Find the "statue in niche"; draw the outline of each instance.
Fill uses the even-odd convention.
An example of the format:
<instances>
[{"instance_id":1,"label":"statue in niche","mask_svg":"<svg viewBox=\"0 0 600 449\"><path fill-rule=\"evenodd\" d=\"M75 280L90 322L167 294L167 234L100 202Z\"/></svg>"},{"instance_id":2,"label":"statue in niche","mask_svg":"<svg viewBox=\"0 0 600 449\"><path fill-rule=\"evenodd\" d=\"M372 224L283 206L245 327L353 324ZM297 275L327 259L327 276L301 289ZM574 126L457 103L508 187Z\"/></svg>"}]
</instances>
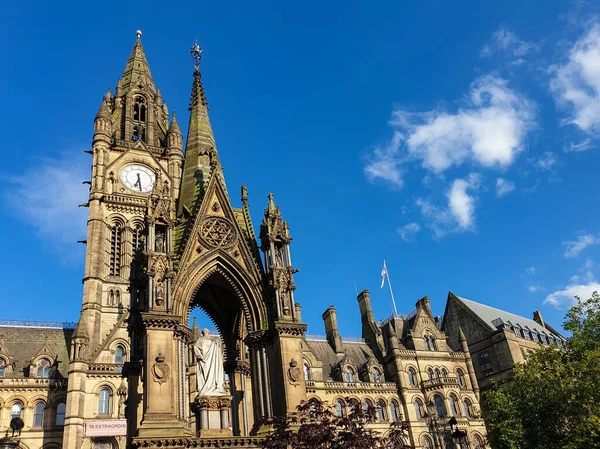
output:
<instances>
[{"instance_id":1,"label":"statue in niche","mask_svg":"<svg viewBox=\"0 0 600 449\"><path fill-rule=\"evenodd\" d=\"M164 303L164 287L163 282L158 281L156 289L156 304L161 307Z\"/></svg>"},{"instance_id":2,"label":"statue in niche","mask_svg":"<svg viewBox=\"0 0 600 449\"><path fill-rule=\"evenodd\" d=\"M290 315L291 304L289 292L281 292L282 305L282 309L283 315L288 316Z\"/></svg>"},{"instance_id":3,"label":"statue in niche","mask_svg":"<svg viewBox=\"0 0 600 449\"><path fill-rule=\"evenodd\" d=\"M208 329L204 329L194 345L194 352L197 362L197 388L199 396L225 396L226 394L224 387L223 351L220 337L216 336L210 336Z\"/></svg>"},{"instance_id":4,"label":"statue in niche","mask_svg":"<svg viewBox=\"0 0 600 449\"><path fill-rule=\"evenodd\" d=\"M276 247L275 252L276 250L276 265L280 267L282 267L285 265L284 262L284 256L283 247Z\"/></svg>"},{"instance_id":5,"label":"statue in niche","mask_svg":"<svg viewBox=\"0 0 600 449\"><path fill-rule=\"evenodd\" d=\"M155 240L155 251L157 252L164 253L165 251L165 236L163 231L157 231L157 234Z\"/></svg>"}]
</instances>

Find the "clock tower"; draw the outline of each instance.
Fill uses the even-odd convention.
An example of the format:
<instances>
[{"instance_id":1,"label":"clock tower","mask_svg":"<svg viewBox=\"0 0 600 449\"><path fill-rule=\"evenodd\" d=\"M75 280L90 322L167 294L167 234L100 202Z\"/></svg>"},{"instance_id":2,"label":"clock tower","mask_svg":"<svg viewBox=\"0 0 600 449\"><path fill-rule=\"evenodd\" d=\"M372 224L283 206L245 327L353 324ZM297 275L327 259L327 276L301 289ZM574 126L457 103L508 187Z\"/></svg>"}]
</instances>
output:
<instances>
[{"instance_id":1,"label":"clock tower","mask_svg":"<svg viewBox=\"0 0 600 449\"><path fill-rule=\"evenodd\" d=\"M91 419L111 418L115 420L136 416L135 409L138 405L130 401L125 407L125 398L130 394L122 370L129 360L139 359L140 343L131 340L127 327L131 310L145 306L149 300L166 301L170 272L171 233L180 182L183 156L181 133L174 112L169 124L169 111L160 91L155 86L138 31L135 44L114 92L108 91L103 98L94 122L94 133L91 154L91 179L89 201L88 235L81 316L71 341L69 384L64 439L64 448L81 447L85 432L85 422ZM149 262L155 276L147 276Z\"/></svg>"}]
</instances>

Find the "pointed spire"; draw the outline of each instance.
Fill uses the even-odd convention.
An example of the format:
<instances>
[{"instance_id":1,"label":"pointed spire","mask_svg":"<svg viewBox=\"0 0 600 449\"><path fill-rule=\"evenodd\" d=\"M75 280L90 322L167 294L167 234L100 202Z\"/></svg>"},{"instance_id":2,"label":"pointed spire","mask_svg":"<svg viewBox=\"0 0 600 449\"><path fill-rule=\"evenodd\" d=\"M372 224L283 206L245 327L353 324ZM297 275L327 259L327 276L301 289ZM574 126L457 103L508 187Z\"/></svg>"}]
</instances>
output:
<instances>
[{"instance_id":1,"label":"pointed spire","mask_svg":"<svg viewBox=\"0 0 600 449\"><path fill-rule=\"evenodd\" d=\"M181 131L177 121L176 118L176 114L177 113L173 112L172 119L170 126L168 130L167 134L177 134L181 135Z\"/></svg>"},{"instance_id":2,"label":"pointed spire","mask_svg":"<svg viewBox=\"0 0 600 449\"><path fill-rule=\"evenodd\" d=\"M186 145L183 173L179 198L178 213L181 217L185 210L192 212L203 195L203 190L215 170L221 170L214 137L208 114L208 106L201 80L201 75L199 68L202 55L202 50L196 41L190 51L195 69L193 75L192 91L189 109L190 115Z\"/></svg>"},{"instance_id":3,"label":"pointed spire","mask_svg":"<svg viewBox=\"0 0 600 449\"><path fill-rule=\"evenodd\" d=\"M194 320L192 328L191 339L192 342L196 342L200 336L200 332L197 324L197 320L195 316L194 315Z\"/></svg>"},{"instance_id":4,"label":"pointed spire","mask_svg":"<svg viewBox=\"0 0 600 449\"><path fill-rule=\"evenodd\" d=\"M277 211L276 210L276 205L274 199L274 195L271 191L268 195L269 202L268 203L268 211L273 212Z\"/></svg>"},{"instance_id":5,"label":"pointed spire","mask_svg":"<svg viewBox=\"0 0 600 449\"><path fill-rule=\"evenodd\" d=\"M105 96L95 118L96 119L103 119L110 120L111 118L111 114L110 109L106 100Z\"/></svg>"},{"instance_id":6,"label":"pointed spire","mask_svg":"<svg viewBox=\"0 0 600 449\"><path fill-rule=\"evenodd\" d=\"M132 87L136 87L140 84L150 88L154 92L156 91L150 70L141 42L141 30L136 31L137 37L136 42L131 53L121 78L118 83L117 88L121 94L126 94Z\"/></svg>"},{"instance_id":7,"label":"pointed spire","mask_svg":"<svg viewBox=\"0 0 600 449\"><path fill-rule=\"evenodd\" d=\"M461 326L459 326L459 341L461 344L464 340L465 343L467 340L465 335L463 331Z\"/></svg>"}]
</instances>

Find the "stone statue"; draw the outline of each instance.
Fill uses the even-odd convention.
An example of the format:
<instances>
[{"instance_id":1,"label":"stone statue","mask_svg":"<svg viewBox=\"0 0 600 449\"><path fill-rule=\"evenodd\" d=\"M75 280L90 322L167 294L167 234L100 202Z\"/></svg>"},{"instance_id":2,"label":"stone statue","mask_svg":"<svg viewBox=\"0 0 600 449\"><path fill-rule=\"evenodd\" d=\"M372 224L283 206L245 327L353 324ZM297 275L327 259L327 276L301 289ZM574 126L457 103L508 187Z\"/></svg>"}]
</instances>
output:
<instances>
[{"instance_id":1,"label":"stone statue","mask_svg":"<svg viewBox=\"0 0 600 449\"><path fill-rule=\"evenodd\" d=\"M155 243L155 251L160 253L165 252L165 237L163 232L158 232L156 236Z\"/></svg>"},{"instance_id":2,"label":"stone statue","mask_svg":"<svg viewBox=\"0 0 600 449\"><path fill-rule=\"evenodd\" d=\"M159 281L156 288L156 302L158 306L162 306L164 303L164 288L163 283Z\"/></svg>"},{"instance_id":3,"label":"stone statue","mask_svg":"<svg viewBox=\"0 0 600 449\"><path fill-rule=\"evenodd\" d=\"M197 388L199 396L223 396L227 394L224 388L224 383L223 354L221 340L218 336L214 337L209 335L208 329L204 329L194 345L194 351L197 361Z\"/></svg>"}]
</instances>

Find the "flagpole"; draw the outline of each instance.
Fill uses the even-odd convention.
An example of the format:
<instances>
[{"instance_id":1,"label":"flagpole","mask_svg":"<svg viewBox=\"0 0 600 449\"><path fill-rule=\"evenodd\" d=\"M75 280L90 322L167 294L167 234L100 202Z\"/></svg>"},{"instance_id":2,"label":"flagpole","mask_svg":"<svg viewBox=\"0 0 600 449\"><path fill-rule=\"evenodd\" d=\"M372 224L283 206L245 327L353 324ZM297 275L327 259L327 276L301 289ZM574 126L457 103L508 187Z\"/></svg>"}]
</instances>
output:
<instances>
[{"instance_id":1,"label":"flagpole","mask_svg":"<svg viewBox=\"0 0 600 449\"><path fill-rule=\"evenodd\" d=\"M394 313L396 315L398 314L397 311L396 305L392 288L391 282L389 276L389 270L388 270L384 259L384 266L386 266L386 267L385 271L389 287L392 301L393 305Z\"/></svg>"}]
</instances>

